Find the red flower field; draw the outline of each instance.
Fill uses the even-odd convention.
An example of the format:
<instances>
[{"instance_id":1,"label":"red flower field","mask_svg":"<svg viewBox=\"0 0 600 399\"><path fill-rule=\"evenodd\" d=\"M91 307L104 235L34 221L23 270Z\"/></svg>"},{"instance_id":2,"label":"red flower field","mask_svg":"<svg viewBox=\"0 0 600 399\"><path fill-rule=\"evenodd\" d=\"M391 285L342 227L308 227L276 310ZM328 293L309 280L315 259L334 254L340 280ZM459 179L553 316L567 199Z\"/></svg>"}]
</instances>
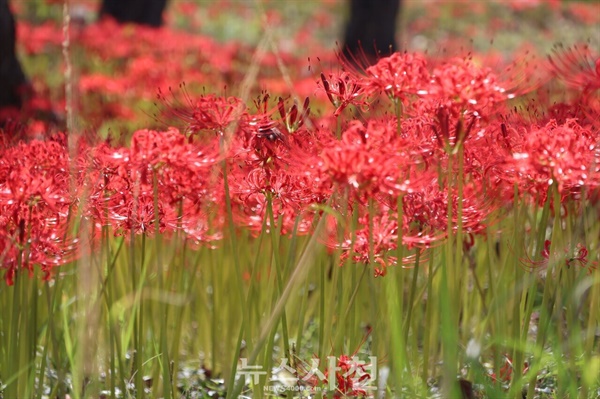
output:
<instances>
[{"instance_id":1,"label":"red flower field","mask_svg":"<svg viewBox=\"0 0 600 399\"><path fill-rule=\"evenodd\" d=\"M309 7L266 3L257 9L243 2L228 2L229 15L222 15L222 4L173 3L160 29L120 24L110 19L86 23L94 4L75 2L64 10L83 15L66 26L62 4L44 3L35 13L24 4L17 6L20 56L31 75L32 90L22 110L1 109L0 164L0 302L5 310L0 322L0 390L7 397L263 397L269 385L282 383L272 363L284 358L299 377L310 359L321 359L321 371L338 382L312 377L304 387L314 395L381 397L452 397L593 397L600 392L598 344L600 209L600 55L598 4L554 1L465 2L486 26L472 24L461 3L431 1L406 5L402 21L406 52L382 55L373 66L340 57L327 31L342 5L325 0ZM239 359L265 370L266 380L240 377ZM225 27L247 18L247 39L229 37ZM496 44L460 41L471 32L490 34ZM563 39L547 20L566 27L565 35L593 35ZM464 352L468 342L480 345L477 356ZM341 369L325 369L332 354ZM379 371L363 372L375 357ZM220 18L224 39L215 33Z\"/></svg>"}]
</instances>

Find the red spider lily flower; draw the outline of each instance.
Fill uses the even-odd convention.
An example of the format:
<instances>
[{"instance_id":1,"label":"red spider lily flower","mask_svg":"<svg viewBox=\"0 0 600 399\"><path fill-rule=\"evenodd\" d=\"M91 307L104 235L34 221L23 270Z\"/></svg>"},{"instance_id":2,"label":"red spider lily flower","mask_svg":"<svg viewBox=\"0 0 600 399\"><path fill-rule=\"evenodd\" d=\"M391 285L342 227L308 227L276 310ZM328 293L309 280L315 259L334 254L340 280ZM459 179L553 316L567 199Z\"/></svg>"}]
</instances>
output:
<instances>
[{"instance_id":1,"label":"red spider lily flower","mask_svg":"<svg viewBox=\"0 0 600 399\"><path fill-rule=\"evenodd\" d=\"M372 330L372 326L367 326L365 335L362 341L353 354L349 355L343 354L338 357L332 356L327 356L327 367L324 372L318 371L319 359L313 359L309 369L304 361L297 362L298 375L303 381L316 388L321 384L321 392L328 390L330 395L335 398L362 397L371 397L376 387L371 385L377 377L377 366L375 357L369 357L369 361L361 360L357 355L360 348L366 341Z\"/></svg>"},{"instance_id":2,"label":"red spider lily flower","mask_svg":"<svg viewBox=\"0 0 600 399\"><path fill-rule=\"evenodd\" d=\"M245 112L245 107L239 98L232 97L226 98L216 97L212 96L203 96L197 103L193 111L192 116L193 120L189 126L190 131L195 132L202 130L210 130L222 134L231 123L239 123Z\"/></svg>"},{"instance_id":3,"label":"red spider lily flower","mask_svg":"<svg viewBox=\"0 0 600 399\"><path fill-rule=\"evenodd\" d=\"M532 260L526 252L525 258L520 258L520 264L527 270L534 270L539 268L543 268L547 266L550 258L550 252L551 240L545 240L544 244L544 248L540 252L541 260Z\"/></svg>"},{"instance_id":4,"label":"red spider lily flower","mask_svg":"<svg viewBox=\"0 0 600 399\"><path fill-rule=\"evenodd\" d=\"M307 96L305 100L300 115L298 112L298 107L296 103L293 104L289 111L286 111L284 99L280 97L278 103L278 108L281 118L285 125L287 129L288 133L292 133L296 132L299 128L303 126L304 122L308 117L310 113L310 106L309 108L310 101Z\"/></svg>"},{"instance_id":5,"label":"red spider lily flower","mask_svg":"<svg viewBox=\"0 0 600 399\"><path fill-rule=\"evenodd\" d=\"M288 133L285 133L285 129L280 130L278 123L271 118L276 109L268 110L270 95L266 94L256 99L255 104L260 113L253 115L248 115L248 123L244 126L243 142L241 151L249 153L245 160L248 165L252 168L258 167L275 169L288 165L287 158L290 148Z\"/></svg>"},{"instance_id":6,"label":"red spider lily flower","mask_svg":"<svg viewBox=\"0 0 600 399\"><path fill-rule=\"evenodd\" d=\"M397 239L398 225L396 219L386 214L371 216L367 214L359 218L359 222L363 227L356 230L355 235L354 244L351 248L352 240L347 238L341 246L346 251L342 254L341 261L349 259L356 263L361 263L367 265L371 264L371 233L373 242L373 259L374 277L385 276L387 272L387 267L396 264L397 259L394 255L397 245ZM370 220L372 218L373 233L370 232Z\"/></svg>"},{"instance_id":7,"label":"red spider lily flower","mask_svg":"<svg viewBox=\"0 0 600 399\"><path fill-rule=\"evenodd\" d=\"M439 147L448 153L456 153L459 147L468 137L477 121L476 116L471 116L470 120L466 126L463 126L463 118L458 119L453 127L450 123L450 112L446 106L442 105L437 109L437 123L432 125Z\"/></svg>"},{"instance_id":8,"label":"red spider lily flower","mask_svg":"<svg viewBox=\"0 0 600 399\"><path fill-rule=\"evenodd\" d=\"M506 100L508 96L505 89L499 85L497 77L493 74L489 68L477 68L469 59L455 58L434 69L431 78L426 103L432 104L432 109L436 111L442 106L447 109L452 119L457 120L466 110L477 117L485 117L490 110L497 104Z\"/></svg>"},{"instance_id":9,"label":"red spider lily flower","mask_svg":"<svg viewBox=\"0 0 600 399\"><path fill-rule=\"evenodd\" d=\"M238 208L235 215L241 223L259 231L266 216L267 203L270 199L275 218L282 217L282 224L281 228L284 233L292 229L296 220L300 214L299 227L305 233L308 225L306 220L312 212L307 207L314 202L322 202L322 193L309 173L304 173L304 169L314 157L312 153L314 143L307 147L303 139L311 133L301 128L288 136L287 130L280 126L270 118L274 111L268 109L268 95L264 95L255 102L260 113L248 117L249 121L244 129L244 140L239 141L230 159L232 170L228 175L230 188ZM267 218L267 225L271 225Z\"/></svg>"},{"instance_id":10,"label":"red spider lily flower","mask_svg":"<svg viewBox=\"0 0 600 399\"><path fill-rule=\"evenodd\" d=\"M575 255L571 257L566 259L565 262L566 266L569 267L575 263L575 262L579 263L580 266L584 267L587 265L588 261L587 259L588 251L584 245L580 244L577 244Z\"/></svg>"},{"instance_id":11,"label":"red spider lily flower","mask_svg":"<svg viewBox=\"0 0 600 399\"><path fill-rule=\"evenodd\" d=\"M308 233L312 212L308 212L309 205L321 201L317 196L313 182L306 176L290 173L284 168L272 169L256 168L249 171L245 169L234 170L229 177L229 183L235 204L240 206L235 209L237 221L241 224L247 226L256 231L260 231L263 222L267 216L267 202L270 198L274 219L282 218L281 233L286 234L292 230L296 220L300 217L298 233ZM271 226L267 217L267 226Z\"/></svg>"},{"instance_id":12,"label":"red spider lily flower","mask_svg":"<svg viewBox=\"0 0 600 399\"><path fill-rule=\"evenodd\" d=\"M240 130L246 115L246 107L242 100L236 97L219 97L211 94L202 96L196 101L192 100L186 93L187 107L192 109L178 109L172 105L172 113L183 120L187 124L186 131L193 135L199 135L203 132L211 132L221 136L225 133L230 126L237 127L236 132ZM171 104L161 92L159 96L169 107Z\"/></svg>"},{"instance_id":13,"label":"red spider lily flower","mask_svg":"<svg viewBox=\"0 0 600 399\"><path fill-rule=\"evenodd\" d=\"M563 196L573 193L578 193L582 187L597 187L600 182L600 169L597 164L597 135L582 127L574 120L569 120L560 126L555 121L551 121L543 127L521 132L521 142L515 146L513 156L506 160L505 170L511 180L516 181L522 188L523 192L547 192L548 188L552 183L556 182L559 190Z\"/></svg>"},{"instance_id":14,"label":"red spider lily flower","mask_svg":"<svg viewBox=\"0 0 600 399\"><path fill-rule=\"evenodd\" d=\"M571 88L588 93L600 89L600 55L594 54L589 44L581 45L577 45L567 48L562 43L556 45L552 50L552 55L548 55L549 66L550 70L567 84Z\"/></svg>"},{"instance_id":15,"label":"red spider lily flower","mask_svg":"<svg viewBox=\"0 0 600 399\"><path fill-rule=\"evenodd\" d=\"M356 77L347 72L342 72L336 75L330 73L328 78L324 73L321 73L321 82L323 90L326 92L328 98L335 108L334 116L339 116L346 107L352 105L359 107L364 107L368 104L361 98L365 93L363 83Z\"/></svg>"},{"instance_id":16,"label":"red spider lily flower","mask_svg":"<svg viewBox=\"0 0 600 399\"><path fill-rule=\"evenodd\" d=\"M358 397L366 397L373 392L368 392L375 387L367 387L368 383L376 377L370 375L369 371L373 366L360 360L354 356L341 355L338 360L335 368L334 366L335 374L336 388L333 398ZM328 379L333 377L329 375L329 368L325 373L326 378L323 382L328 383Z\"/></svg>"},{"instance_id":17,"label":"red spider lily flower","mask_svg":"<svg viewBox=\"0 0 600 399\"><path fill-rule=\"evenodd\" d=\"M383 92L392 99L397 99L406 103L409 95L423 95L427 94L427 87L429 84L430 78L427 68L427 61L422 55L410 53L395 53L387 57L381 58L376 64L367 68L366 71L368 78L366 85L366 92Z\"/></svg>"},{"instance_id":18,"label":"red spider lily flower","mask_svg":"<svg viewBox=\"0 0 600 399\"><path fill-rule=\"evenodd\" d=\"M598 262L588 262L588 250L584 244L578 243L575 248L573 255L565 259L565 263L568 268L575 264L579 264L583 268L587 269L588 275L598 268Z\"/></svg>"},{"instance_id":19,"label":"red spider lily flower","mask_svg":"<svg viewBox=\"0 0 600 399\"><path fill-rule=\"evenodd\" d=\"M84 215L92 220L97 230L111 224L111 217L106 215L127 201L131 192L131 181L129 167L129 150L125 148L113 149L106 142L87 149L78 158L78 169L83 172L78 175L78 183L81 191L87 193L87 202L89 206L84 210Z\"/></svg>"},{"instance_id":20,"label":"red spider lily flower","mask_svg":"<svg viewBox=\"0 0 600 399\"><path fill-rule=\"evenodd\" d=\"M281 159L279 148L281 146L289 148L289 141L287 135L280 131L275 121L265 120L261 121L250 121L248 124L248 130L252 129L254 130L250 135L248 146L254 150L260 161L263 166L268 166L272 161Z\"/></svg>"},{"instance_id":21,"label":"red spider lily flower","mask_svg":"<svg viewBox=\"0 0 600 399\"><path fill-rule=\"evenodd\" d=\"M340 141L334 141L322 150L321 159L318 165L321 173L321 180L326 184L337 184L342 187L349 187L354 195L358 198L365 198L383 192L390 194L403 187L397 183L401 180L402 168L410 162L408 152L397 150L398 140L395 126L391 124L389 120L370 120L366 126L358 121L352 121L344 132Z\"/></svg>"},{"instance_id":22,"label":"red spider lily flower","mask_svg":"<svg viewBox=\"0 0 600 399\"><path fill-rule=\"evenodd\" d=\"M551 107L552 117L562 123L569 118L577 118L580 124L584 125L588 123L597 130L600 126L600 100L598 94L600 87L600 55L592 50L589 43L582 45L577 45L567 48L561 44L556 45L552 50L553 54L548 57L550 73L565 83L567 87L572 91L575 98L570 104L565 104L560 108L556 106ZM564 113L571 111L570 115ZM562 114L556 111L563 111Z\"/></svg>"},{"instance_id":23,"label":"red spider lily flower","mask_svg":"<svg viewBox=\"0 0 600 399\"><path fill-rule=\"evenodd\" d=\"M422 247L426 248L445 238L448 232L448 201L452 205L452 218L449 224L454 231L458 228L458 197L456 193L449 194L447 190L440 188L436 178L432 178L429 182L425 181L412 185L408 193L403 196L404 219L403 224L403 241L405 245ZM488 221L488 216L497 208L492 199L486 197L479 183L466 183L464 187L462 202L461 222L463 230L468 234L475 234L484 231Z\"/></svg>"},{"instance_id":24,"label":"red spider lily flower","mask_svg":"<svg viewBox=\"0 0 600 399\"><path fill-rule=\"evenodd\" d=\"M588 263L588 251L585 245L578 243L575 247L574 252L570 255L571 252L568 247L564 249L565 257L565 266L568 268L577 264L583 268L587 268L588 273L590 273L598 267L597 262ZM526 258L521 259L521 263L526 269L531 270L546 267L550 259L550 252L551 240L545 240L543 249L542 249L540 254L543 259L536 261L533 260L526 255Z\"/></svg>"},{"instance_id":25,"label":"red spider lily flower","mask_svg":"<svg viewBox=\"0 0 600 399\"><path fill-rule=\"evenodd\" d=\"M505 361L499 371L499 375L497 377L495 373L491 373L489 376L494 382L499 381L503 383L510 383L513 377L513 372L514 368L512 360L508 354L504 354L504 359ZM527 373L529 369L529 364L526 362L524 362L523 369L523 376Z\"/></svg>"},{"instance_id":26,"label":"red spider lily flower","mask_svg":"<svg viewBox=\"0 0 600 399\"><path fill-rule=\"evenodd\" d=\"M91 184L87 189L89 193L89 209L86 214L93 219L97 228L109 225L113 226L116 234L125 234L129 232L151 234L158 228L161 232L170 232L179 229L184 231L196 241L218 237L209 232L204 208L210 203L220 203L222 194L218 185L210 182L212 168L220 159L218 143L192 143L182 134L173 128L165 132L142 130L134 132L131 149L114 149L104 144L95 147L80 159L82 170L90 170L88 174L82 177L82 183ZM158 207L154 206L155 196L158 196Z\"/></svg>"},{"instance_id":27,"label":"red spider lily flower","mask_svg":"<svg viewBox=\"0 0 600 399\"><path fill-rule=\"evenodd\" d=\"M0 263L5 271L5 279L8 285L13 284L18 265L31 273L35 265L39 266L45 274L45 278L50 278L53 268L69 261L74 256L76 240L68 234L67 215L74 202L69 192L69 159L66 147L55 141L34 141L27 143L20 143L13 147L0 148L0 230L2 234L0 238Z\"/></svg>"},{"instance_id":28,"label":"red spider lily flower","mask_svg":"<svg viewBox=\"0 0 600 399\"><path fill-rule=\"evenodd\" d=\"M20 20L18 26L17 33L18 37L17 38L19 43L28 54L40 54L47 50L48 47L59 47L64 40L63 36L62 27L57 24L53 21L47 21L39 25L32 25L26 21Z\"/></svg>"},{"instance_id":29,"label":"red spider lily flower","mask_svg":"<svg viewBox=\"0 0 600 399\"><path fill-rule=\"evenodd\" d=\"M551 241L549 240L545 240L544 244L544 248L541 252L541 256L547 261L549 260L550 255L550 251Z\"/></svg>"}]
</instances>

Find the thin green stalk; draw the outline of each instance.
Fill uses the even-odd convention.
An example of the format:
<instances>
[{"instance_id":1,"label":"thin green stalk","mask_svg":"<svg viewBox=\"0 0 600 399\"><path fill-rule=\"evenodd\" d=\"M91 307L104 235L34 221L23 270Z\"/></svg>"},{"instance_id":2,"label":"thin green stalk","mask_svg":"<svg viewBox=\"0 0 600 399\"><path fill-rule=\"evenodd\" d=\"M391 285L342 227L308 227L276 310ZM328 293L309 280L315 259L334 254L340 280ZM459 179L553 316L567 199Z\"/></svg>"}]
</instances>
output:
<instances>
[{"instance_id":1,"label":"thin green stalk","mask_svg":"<svg viewBox=\"0 0 600 399\"><path fill-rule=\"evenodd\" d=\"M512 354L514 373L514 378L512 379L510 389L515 391L515 399L522 399L522 392L518 392L520 389L520 377L522 374L524 358L522 347L525 336L522 335L522 302L521 300L524 287L518 283L524 279L522 267L519 262L518 256L514 256L512 260L514 273L513 292L512 321L512 333L511 331L512 340L515 344ZM515 228L513 246L515 249L523 241L521 223L524 208L520 203L518 193L518 188L515 186L514 190L513 203L515 207L513 223Z\"/></svg>"},{"instance_id":2,"label":"thin green stalk","mask_svg":"<svg viewBox=\"0 0 600 399\"><path fill-rule=\"evenodd\" d=\"M417 289L417 283L419 268L421 252L418 248L416 254L415 263L413 269L413 274L410 289L410 294L408 304L408 313L406 318L404 322L403 329L404 342L408 342L408 337L411 326L412 315L415 304L415 297Z\"/></svg>"},{"instance_id":3,"label":"thin green stalk","mask_svg":"<svg viewBox=\"0 0 600 399\"><path fill-rule=\"evenodd\" d=\"M51 289L48 284L44 284L45 290L46 300L48 304L48 327L49 335L43 352L47 353L49 347L51 347L55 353L54 360L60 364L61 360L61 353L59 348L61 341L59 338L57 331L58 319L57 313L59 308L60 308L64 285L64 279L56 279L53 287L52 288L53 291L51 296ZM62 382L66 371L61 367L58 371L58 383L53 390L60 398L64 395ZM41 378L38 392L41 393L37 396L40 397L43 391L43 381ZM43 359L45 365L45 356ZM44 371L43 368L40 372Z\"/></svg>"},{"instance_id":4,"label":"thin green stalk","mask_svg":"<svg viewBox=\"0 0 600 399\"><path fill-rule=\"evenodd\" d=\"M235 270L235 285L239 303L242 309L244 309L244 302L245 298L243 289L242 274L236 237L236 230L234 221L229 187L228 182L228 169L226 159L222 164L224 189L228 224L230 237L229 241L232 251ZM227 385L228 399L233 398L232 393L234 392L235 378L237 367L239 352L243 338L247 323L247 319L246 312L241 312L241 321L240 332L238 337L237 348L233 359L231 359L231 368Z\"/></svg>"},{"instance_id":5,"label":"thin green stalk","mask_svg":"<svg viewBox=\"0 0 600 399\"><path fill-rule=\"evenodd\" d=\"M38 286L37 280L39 277L36 273L30 281L28 285L29 291L27 296L29 299L26 309L29 309L28 315L29 317L29 321L26 327L27 331L23 333L25 339L29 344L27 356L28 369L28 375L25 396L32 396L34 391L35 375L35 366L38 338Z\"/></svg>"},{"instance_id":6,"label":"thin green stalk","mask_svg":"<svg viewBox=\"0 0 600 399\"><path fill-rule=\"evenodd\" d=\"M442 267L442 276L440 302L441 308L442 338L444 373L444 385L443 389L446 397L456 397L460 395L457 383L457 378L458 370L457 366L458 358L458 325L459 325L457 296L459 293L457 281L459 277L455 263L455 259L453 251L456 246L460 245L455 240L453 232L454 227L453 222L453 206L452 202L453 186L453 155L447 150L448 155L447 186L448 195L447 214L447 236L444 257Z\"/></svg>"},{"instance_id":7,"label":"thin green stalk","mask_svg":"<svg viewBox=\"0 0 600 399\"><path fill-rule=\"evenodd\" d=\"M326 343L325 332L325 326L326 324L325 319L326 297L325 293L326 275L326 270L327 266L326 262L320 262L319 275L320 278L319 283L319 323L318 346L318 358L323 359L325 355L325 347Z\"/></svg>"},{"instance_id":8,"label":"thin green stalk","mask_svg":"<svg viewBox=\"0 0 600 399\"><path fill-rule=\"evenodd\" d=\"M358 227L359 211L358 206L354 206L352 212L352 218L350 227L351 235L351 241L350 248L354 248L356 242L357 236L356 232ZM365 272L361 273L360 280L357 280L357 268L352 266L351 275L351 287L359 287ZM348 319L348 328L354 328L356 325L356 321L358 318L358 313L359 311L357 306L353 306L353 311ZM350 343L350 348L356 348L360 341L355 340L355 341Z\"/></svg>"},{"instance_id":9,"label":"thin green stalk","mask_svg":"<svg viewBox=\"0 0 600 399\"><path fill-rule=\"evenodd\" d=\"M553 296L552 287L554 282L552 277L553 269L559 265L555 258L554 254L556 251L560 227L560 218L557 207L560 207L560 200L556 183L553 183L548 192L548 204L553 193L554 195L554 207L557 211L555 216L552 240L549 253L550 258L547 265L546 274L544 285L540 315L532 364L539 363L541 358L546 338L546 334L552 315L556 298ZM534 399L537 377L537 373L532 370L527 393L527 399ZM544 229L540 229L538 239L538 243L542 242L541 236ZM560 283L556 281L556 286Z\"/></svg>"},{"instance_id":10,"label":"thin green stalk","mask_svg":"<svg viewBox=\"0 0 600 399\"><path fill-rule=\"evenodd\" d=\"M310 268L314 263L314 256L316 248L317 240L320 235L325 223L325 217L321 216L311 238L308 242L289 279L269 318L265 322L253 350L248 359L248 364L254 364L264 344L270 333L275 326L292 292L293 288L299 286L301 281L305 278ZM240 378L235 385L233 390L228 390L227 398L237 398L243 387L243 382Z\"/></svg>"},{"instance_id":11,"label":"thin green stalk","mask_svg":"<svg viewBox=\"0 0 600 399\"><path fill-rule=\"evenodd\" d=\"M169 368L170 363L167 337L168 331L168 326L169 306L161 300L158 305L159 313L161 316L160 330L159 334L160 338L160 349L162 365L162 373L163 397L168 398L173 398L173 382L171 379L171 374ZM158 179L156 168L152 172L153 182L153 198L155 238L154 238L159 292L167 292L164 280L163 262L163 258L160 229L159 206ZM160 384L155 385L160 387Z\"/></svg>"},{"instance_id":12,"label":"thin green stalk","mask_svg":"<svg viewBox=\"0 0 600 399\"><path fill-rule=\"evenodd\" d=\"M143 293L145 285L145 277L140 277L140 281L134 281L134 285L136 294L136 303L134 316L137 323L134 326L134 342L135 386L138 397L143 398L145 397L143 375L144 353L143 349L145 345L144 340L145 331L144 330L144 320L143 313L145 307L143 303ZM142 266L142 270L146 270L146 263L145 259L146 255L146 235L144 232L141 237L142 243L140 253L140 261ZM132 241L132 254L134 245Z\"/></svg>"},{"instance_id":13,"label":"thin green stalk","mask_svg":"<svg viewBox=\"0 0 600 399\"><path fill-rule=\"evenodd\" d=\"M590 307L587 319L585 323L586 327L584 335L585 344L584 355L584 364L592 364L593 360L600 364L600 356L596 342L596 332L599 325L598 320L600 312L600 274L597 270L594 275L590 277L589 300ZM583 375L584 383L580 398L587 398L587 394L590 388L599 383L597 375L593 370L583 370ZM596 351L593 350L596 345Z\"/></svg>"},{"instance_id":14,"label":"thin green stalk","mask_svg":"<svg viewBox=\"0 0 600 399\"><path fill-rule=\"evenodd\" d=\"M254 330L260 322L261 316L263 309L262 297L265 292L260 286L260 282L258 278L261 274L261 259L264 238L267 233L267 224L268 218L263 218L261 229L256 245L256 249L249 282L250 282L246 295L246 302L249 309L254 309L254 317L249 319L248 325L246 326L247 336L254 337L255 335Z\"/></svg>"},{"instance_id":15,"label":"thin green stalk","mask_svg":"<svg viewBox=\"0 0 600 399\"><path fill-rule=\"evenodd\" d=\"M220 287L217 283L217 277L219 274L220 265L212 259L214 255L212 251L208 252L210 271L210 285L211 289L209 292L210 329L211 337L211 370L216 370L217 364L217 359L219 352L219 340L220 342L218 331L220 325L217 311L220 307Z\"/></svg>"},{"instance_id":16,"label":"thin green stalk","mask_svg":"<svg viewBox=\"0 0 600 399\"><path fill-rule=\"evenodd\" d=\"M22 257L19 253L17 268L14 276L13 291L13 299L11 305L11 321L6 352L7 356L5 365L11 365L12 372L21 370L20 358L18 352L20 346L18 345L19 339L19 323L22 306L21 301L23 286L21 271L21 261ZM17 398L22 397L20 390L20 375L17 374L14 381L8 383L3 394L8 398L12 397ZM9 374L8 380L10 380L11 374Z\"/></svg>"},{"instance_id":17,"label":"thin green stalk","mask_svg":"<svg viewBox=\"0 0 600 399\"><path fill-rule=\"evenodd\" d=\"M400 338L403 337L400 327L402 324L402 316L404 313L404 284L405 273L403 265L404 254L403 233L403 195L401 194L396 198L398 231L397 229L396 256L398 269L395 281L395 286L390 288L386 286L386 293L396 299L398 303L390 302L391 326L390 336L393 353L398 354L397 364L393 364L392 370L395 375L396 388L400 391L403 378L404 367L407 363L406 342L406 337L403 342ZM401 122L400 117L401 109L396 103L397 131L399 136L401 133Z\"/></svg>"},{"instance_id":18,"label":"thin green stalk","mask_svg":"<svg viewBox=\"0 0 600 399\"><path fill-rule=\"evenodd\" d=\"M456 309L460 309L463 314L456 324L459 332L468 330L467 322L471 319L471 315L467 314L466 309L461 302L462 293L468 295L468 290L462 289L465 279L459 277L464 274L462 268L464 256L463 253L463 203L464 195L463 191L464 181L464 148L463 141L459 138L457 143L458 149L457 155L458 161L458 172L456 176L457 202L457 206L456 215L452 215L456 218L455 252L454 267L454 277L455 303ZM461 340L459 334L457 344ZM463 326L460 325L460 320L462 320ZM462 132L457 132L457 134L462 134Z\"/></svg>"},{"instance_id":19,"label":"thin green stalk","mask_svg":"<svg viewBox=\"0 0 600 399\"><path fill-rule=\"evenodd\" d=\"M64 333L63 338L64 349L70 365L72 371L76 372L79 365L76 361L76 343L71 335L71 326L69 321L68 312L68 308L74 304L72 303L63 303L62 316L62 324ZM71 393L77 398L81 396L80 382L79 382L76 373L72 378L73 388Z\"/></svg>"},{"instance_id":20,"label":"thin green stalk","mask_svg":"<svg viewBox=\"0 0 600 399\"><path fill-rule=\"evenodd\" d=\"M389 274L384 281L386 296L386 300L390 317L389 330L390 328L391 361L392 371L395 377L394 382L397 392L401 392L403 386L405 386L405 369L409 364L407 357L406 343L402 329L403 310L400 306L400 299L403 295L403 286L398 284L398 280L393 278Z\"/></svg>"},{"instance_id":21,"label":"thin green stalk","mask_svg":"<svg viewBox=\"0 0 600 399\"><path fill-rule=\"evenodd\" d=\"M364 267L359 278L357 283L354 286L354 288L347 302L345 302L346 306L342 316L341 311L339 315L342 320L346 320L348 317L352 309L359 291L361 283L365 276L368 269ZM340 328L336 333L336 337L333 342L336 342L341 337L349 333Z\"/></svg>"},{"instance_id":22,"label":"thin green stalk","mask_svg":"<svg viewBox=\"0 0 600 399\"><path fill-rule=\"evenodd\" d=\"M432 344L436 345L432 364L436 365L437 349L437 336L438 328L427 328L427 334L424 339L423 354L423 368L421 378L423 384L427 384L427 380L432 373L430 372L429 367L431 355L430 353ZM437 310L437 302L434 298L436 294L434 291L433 281L434 275L434 257L432 252L429 259L427 283L427 297L425 321L425 326L434 326L434 305Z\"/></svg>"},{"instance_id":23,"label":"thin green stalk","mask_svg":"<svg viewBox=\"0 0 600 399\"><path fill-rule=\"evenodd\" d=\"M280 250L278 238L280 234L276 226L273 213L272 197L270 193L267 194L267 212L270 224L270 232L273 256L275 261L276 277L278 292L281 295L283 288L283 265L280 258ZM285 309L282 313L281 318L283 342L285 358L289 359L290 354L289 339L288 333L286 312Z\"/></svg>"}]
</instances>

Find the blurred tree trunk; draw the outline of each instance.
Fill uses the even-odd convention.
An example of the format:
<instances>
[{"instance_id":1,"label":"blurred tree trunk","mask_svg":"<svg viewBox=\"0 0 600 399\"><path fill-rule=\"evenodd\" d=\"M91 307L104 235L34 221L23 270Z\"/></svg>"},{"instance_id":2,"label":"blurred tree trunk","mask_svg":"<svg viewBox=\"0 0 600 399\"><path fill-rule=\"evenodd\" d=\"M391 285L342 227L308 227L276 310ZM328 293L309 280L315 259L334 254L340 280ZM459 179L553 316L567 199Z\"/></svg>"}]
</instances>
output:
<instances>
[{"instance_id":1,"label":"blurred tree trunk","mask_svg":"<svg viewBox=\"0 0 600 399\"><path fill-rule=\"evenodd\" d=\"M5 107L15 107L20 108L22 104L22 100L20 91L25 87L27 80L16 55L15 49L16 37L15 19L8 5L8 0L0 0L0 108Z\"/></svg>"},{"instance_id":2,"label":"blurred tree trunk","mask_svg":"<svg viewBox=\"0 0 600 399\"><path fill-rule=\"evenodd\" d=\"M114 18L119 22L124 23L130 22L155 27L160 27L163 23L163 12L166 6L167 0L103 0L100 12L100 16L110 16Z\"/></svg>"},{"instance_id":3,"label":"blurred tree trunk","mask_svg":"<svg viewBox=\"0 0 600 399\"><path fill-rule=\"evenodd\" d=\"M350 0L350 10L349 19L346 26L342 51L348 60L362 59L363 53L369 63L373 63L377 61L378 56L385 56L398 50L395 37L396 31L396 23L401 7L401 0Z\"/></svg>"}]
</instances>

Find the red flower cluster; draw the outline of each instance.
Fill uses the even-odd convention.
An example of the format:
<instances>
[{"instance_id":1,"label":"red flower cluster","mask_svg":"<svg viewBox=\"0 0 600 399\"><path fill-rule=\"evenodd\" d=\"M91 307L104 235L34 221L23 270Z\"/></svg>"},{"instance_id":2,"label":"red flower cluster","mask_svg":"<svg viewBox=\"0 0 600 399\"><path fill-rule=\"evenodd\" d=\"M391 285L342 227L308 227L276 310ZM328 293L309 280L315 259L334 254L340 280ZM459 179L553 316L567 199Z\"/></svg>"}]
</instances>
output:
<instances>
[{"instance_id":1,"label":"red flower cluster","mask_svg":"<svg viewBox=\"0 0 600 399\"><path fill-rule=\"evenodd\" d=\"M556 183L562 196L579 194L584 187L593 190L597 189L600 179L600 165L598 165L598 132L594 133L590 130L583 127L575 120L571 119L560 125L554 120L539 128L533 126L528 130L520 129L513 139L512 154L505 162L504 169L510 176L509 180L518 184L523 191L533 193L538 192L545 193L551 184Z\"/></svg>"},{"instance_id":2,"label":"red flower cluster","mask_svg":"<svg viewBox=\"0 0 600 399\"><path fill-rule=\"evenodd\" d=\"M337 360L337 364L326 371L324 383L329 383L329 379L335 378L335 391L333 395L334 398L359 397L365 397L371 395L376 388L370 384L377 376L371 376L370 372L372 365L360 360L355 356L351 357L346 355L341 355ZM334 376L329 375L329 371L336 371Z\"/></svg>"},{"instance_id":3,"label":"red flower cluster","mask_svg":"<svg viewBox=\"0 0 600 399\"><path fill-rule=\"evenodd\" d=\"M77 240L69 237L68 216L75 201L69 190L70 179L69 160L65 147L57 141L34 141L28 144L20 143L12 147L0 146L0 263L5 271L4 278L8 285L13 284L17 270L22 269L33 272L33 266L38 264L48 278L53 267L71 260Z\"/></svg>"},{"instance_id":4,"label":"red flower cluster","mask_svg":"<svg viewBox=\"0 0 600 399\"><path fill-rule=\"evenodd\" d=\"M503 383L510 383L513 377L513 371L514 369L513 362L509 355L505 354L504 357L504 365L500 368L498 377L494 372L489 375L493 381L499 381ZM526 362L524 362L523 367L523 376L527 373L529 369L529 364Z\"/></svg>"},{"instance_id":5,"label":"red flower cluster","mask_svg":"<svg viewBox=\"0 0 600 399\"><path fill-rule=\"evenodd\" d=\"M565 248L564 251L564 265L568 268L574 266L578 266L585 269L590 273L598 268L598 262L588 262L588 251L585 245L578 243L573 249ZM550 240L545 240L544 247L540 252L541 260L535 260L527 255L525 258L521 259L521 264L528 270L534 270L547 267L550 260L551 254L550 250L551 242ZM560 255L556 254L554 255L558 257Z\"/></svg>"},{"instance_id":6,"label":"red flower cluster","mask_svg":"<svg viewBox=\"0 0 600 399\"><path fill-rule=\"evenodd\" d=\"M576 97L577 103L563 103L566 116L577 106L582 118L557 120L548 116L549 108L534 112L509 111L509 97L489 68L479 67L468 59L453 58L430 67L423 55L405 53L382 59L363 76L345 72L334 74L323 73L320 84L334 107L330 115L311 116L308 99L301 106L292 100L260 95L253 111L240 99L209 94L195 98L186 91L184 104L158 96L165 103L165 115L181 126L164 131L136 130L129 148L113 147L107 144L81 145L74 160L70 158L62 139L0 145L0 257L9 284L19 268L29 269L37 263L47 272L76 256L76 238L69 235L74 216L85 218L96 231L107 227L119 235L183 232L191 243L214 243L223 236L227 187L235 222L255 232L277 228L283 233L310 234L318 203L336 211L340 222L332 223L327 245L342 250L342 261L369 264L376 275L385 275L387 266L404 264L407 260L397 258L398 242L415 252L437 244L459 228L472 237L485 231L493 212L499 218L508 198L513 198L515 186L526 200L545 198L551 185L555 182L563 201L585 202L597 195L600 180L599 151L600 132L590 96ZM403 115L397 115L397 108L382 115L378 104L372 115L369 108L381 94L403 101ZM586 264L588 254L584 247L566 261L570 264ZM153 32L140 33L139 40L150 45ZM361 119L347 120L350 110L361 113ZM152 70L143 66L148 60L138 60L139 70ZM336 138L338 120L342 137ZM355 231L347 227L358 221Z\"/></svg>"}]
</instances>

